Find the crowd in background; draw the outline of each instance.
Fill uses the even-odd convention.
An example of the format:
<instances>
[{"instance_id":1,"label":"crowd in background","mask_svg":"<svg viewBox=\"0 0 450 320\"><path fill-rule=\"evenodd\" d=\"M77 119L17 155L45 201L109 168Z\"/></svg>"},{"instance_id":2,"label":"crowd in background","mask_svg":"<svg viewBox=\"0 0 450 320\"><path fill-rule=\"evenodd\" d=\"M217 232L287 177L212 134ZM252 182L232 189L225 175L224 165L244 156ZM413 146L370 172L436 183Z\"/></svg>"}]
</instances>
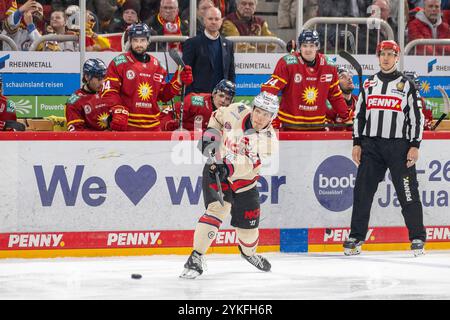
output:
<instances>
[{"instance_id":1,"label":"crowd in background","mask_svg":"<svg viewBox=\"0 0 450 320\"><path fill-rule=\"evenodd\" d=\"M189 35L189 0L86 0L88 12L86 26L88 51L120 51L107 34L124 33L132 23L143 22L150 26L153 35ZM40 0L3 0L0 5L0 14L2 33L12 38L20 50L26 50L37 37L47 34L77 34L79 30L79 1L61 0L54 1ZM207 9L213 6L219 8L224 19L221 31L222 36L277 36L282 38L283 29L295 28L297 5L297 0L279 0L277 25L269 25L263 16L258 15L258 0L197 0L197 35L204 30L203 17ZM314 17L378 17L390 24L397 38L398 18L398 0L393 0L303 0L304 22ZM410 41L415 39L428 38L450 39L450 0L404 0L406 33L405 40ZM369 46L367 51L365 46L361 45L352 51L355 53L374 53L377 41L388 38L383 28L378 36L378 30L365 26L351 26L345 32L342 27L338 32L327 30L327 40L323 24L319 25L318 30L321 37L321 44L333 49L337 42L340 47L345 41L352 50L356 42L365 44L368 36ZM45 42L37 50L58 51L78 51L77 42ZM248 44L238 44L235 52L255 52L257 48ZM433 46L421 46L416 49L418 54L433 54ZM435 46L438 53L450 54L450 46ZM2 50L9 50L8 46L4 44ZM270 52L275 46L269 47Z\"/></svg>"}]
</instances>

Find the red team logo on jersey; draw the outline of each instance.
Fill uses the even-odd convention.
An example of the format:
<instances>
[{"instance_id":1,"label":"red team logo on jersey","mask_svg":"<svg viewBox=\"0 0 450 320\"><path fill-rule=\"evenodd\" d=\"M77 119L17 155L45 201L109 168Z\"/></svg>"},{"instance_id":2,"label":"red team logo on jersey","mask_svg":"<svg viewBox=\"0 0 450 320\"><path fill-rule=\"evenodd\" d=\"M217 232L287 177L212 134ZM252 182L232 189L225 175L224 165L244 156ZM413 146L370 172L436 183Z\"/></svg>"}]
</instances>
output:
<instances>
[{"instance_id":1,"label":"red team logo on jersey","mask_svg":"<svg viewBox=\"0 0 450 320\"><path fill-rule=\"evenodd\" d=\"M368 98L367 103L367 110L374 109L385 110L389 110L397 112L401 112L402 111L401 104L401 99L397 97L389 96L370 95Z\"/></svg>"}]
</instances>

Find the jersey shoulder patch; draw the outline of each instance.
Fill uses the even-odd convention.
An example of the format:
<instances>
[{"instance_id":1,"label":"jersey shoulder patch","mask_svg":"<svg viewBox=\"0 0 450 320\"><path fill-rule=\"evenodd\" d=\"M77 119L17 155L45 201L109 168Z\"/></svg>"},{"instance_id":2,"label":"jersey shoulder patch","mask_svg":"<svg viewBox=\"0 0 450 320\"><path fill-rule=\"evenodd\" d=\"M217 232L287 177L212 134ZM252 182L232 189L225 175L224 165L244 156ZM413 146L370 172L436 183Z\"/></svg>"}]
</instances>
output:
<instances>
[{"instance_id":1,"label":"jersey shoulder patch","mask_svg":"<svg viewBox=\"0 0 450 320\"><path fill-rule=\"evenodd\" d=\"M80 99L80 96L76 94L73 94L68 98L67 103L69 104L73 104Z\"/></svg>"},{"instance_id":2,"label":"jersey shoulder patch","mask_svg":"<svg viewBox=\"0 0 450 320\"><path fill-rule=\"evenodd\" d=\"M123 54L121 55L120 55L114 58L113 60L116 66L120 66L119 65L127 62L127 59L125 55Z\"/></svg>"},{"instance_id":3,"label":"jersey shoulder patch","mask_svg":"<svg viewBox=\"0 0 450 320\"><path fill-rule=\"evenodd\" d=\"M12 113L14 113L16 109L15 106L15 102L11 100L8 100L7 103L6 111Z\"/></svg>"},{"instance_id":4,"label":"jersey shoulder patch","mask_svg":"<svg viewBox=\"0 0 450 320\"><path fill-rule=\"evenodd\" d=\"M193 106L197 106L202 107L205 105L205 100L203 96L192 95L191 98L191 103Z\"/></svg>"},{"instance_id":5,"label":"jersey shoulder patch","mask_svg":"<svg viewBox=\"0 0 450 320\"><path fill-rule=\"evenodd\" d=\"M238 112L241 113L247 109L247 106L244 104L240 104L238 107Z\"/></svg>"},{"instance_id":6,"label":"jersey shoulder patch","mask_svg":"<svg viewBox=\"0 0 450 320\"><path fill-rule=\"evenodd\" d=\"M296 64L298 64L298 58L294 55L288 54L290 55L285 55L283 58L285 61L287 65Z\"/></svg>"},{"instance_id":7,"label":"jersey shoulder patch","mask_svg":"<svg viewBox=\"0 0 450 320\"><path fill-rule=\"evenodd\" d=\"M328 65L332 66L336 66L336 58L333 58L327 55L325 55L325 60L327 64Z\"/></svg>"}]
</instances>

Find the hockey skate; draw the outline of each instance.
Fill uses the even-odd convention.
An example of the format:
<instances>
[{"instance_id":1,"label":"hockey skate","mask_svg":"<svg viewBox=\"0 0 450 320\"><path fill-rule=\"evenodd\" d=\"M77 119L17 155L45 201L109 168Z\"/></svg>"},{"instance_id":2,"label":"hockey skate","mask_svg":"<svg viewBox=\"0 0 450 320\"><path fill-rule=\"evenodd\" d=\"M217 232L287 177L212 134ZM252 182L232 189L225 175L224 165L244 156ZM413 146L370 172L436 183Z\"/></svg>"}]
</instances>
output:
<instances>
[{"instance_id":1,"label":"hockey skate","mask_svg":"<svg viewBox=\"0 0 450 320\"><path fill-rule=\"evenodd\" d=\"M261 255L255 254L251 256L248 256L244 254L242 250L240 245L238 245L238 247L242 257L257 268L262 271L268 272L271 268L271 265L266 258L262 257Z\"/></svg>"},{"instance_id":2,"label":"hockey skate","mask_svg":"<svg viewBox=\"0 0 450 320\"><path fill-rule=\"evenodd\" d=\"M361 248L364 242L365 241L358 240L354 238L349 238L348 240L343 243L344 251L344 253L346 256L357 255L361 253Z\"/></svg>"},{"instance_id":3,"label":"hockey skate","mask_svg":"<svg viewBox=\"0 0 450 320\"><path fill-rule=\"evenodd\" d=\"M205 263L203 255L194 250L192 252L184 266L184 270L180 276L180 278L189 279L194 279L201 275L205 266Z\"/></svg>"},{"instance_id":4,"label":"hockey skate","mask_svg":"<svg viewBox=\"0 0 450 320\"><path fill-rule=\"evenodd\" d=\"M417 257L425 254L424 247L424 243L422 240L418 239L414 239L411 244L411 249L413 252L415 257Z\"/></svg>"}]
</instances>

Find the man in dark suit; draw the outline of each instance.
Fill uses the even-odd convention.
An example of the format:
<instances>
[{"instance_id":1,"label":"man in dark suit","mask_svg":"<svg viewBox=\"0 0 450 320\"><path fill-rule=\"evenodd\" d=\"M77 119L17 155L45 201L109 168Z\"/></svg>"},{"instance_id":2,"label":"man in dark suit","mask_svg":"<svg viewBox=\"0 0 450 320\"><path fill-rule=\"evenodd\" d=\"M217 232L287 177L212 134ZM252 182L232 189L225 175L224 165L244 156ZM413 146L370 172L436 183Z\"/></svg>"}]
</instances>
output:
<instances>
[{"instance_id":1,"label":"man in dark suit","mask_svg":"<svg viewBox=\"0 0 450 320\"><path fill-rule=\"evenodd\" d=\"M219 31L223 21L221 13L219 9L212 7L206 11L204 19L205 29L203 33L187 40L183 45L183 59L186 64L192 66L194 82L186 89L186 93L194 92L201 93L210 93L214 88L222 79L226 79L235 82L234 50L232 43L221 36Z\"/></svg>"}]
</instances>

